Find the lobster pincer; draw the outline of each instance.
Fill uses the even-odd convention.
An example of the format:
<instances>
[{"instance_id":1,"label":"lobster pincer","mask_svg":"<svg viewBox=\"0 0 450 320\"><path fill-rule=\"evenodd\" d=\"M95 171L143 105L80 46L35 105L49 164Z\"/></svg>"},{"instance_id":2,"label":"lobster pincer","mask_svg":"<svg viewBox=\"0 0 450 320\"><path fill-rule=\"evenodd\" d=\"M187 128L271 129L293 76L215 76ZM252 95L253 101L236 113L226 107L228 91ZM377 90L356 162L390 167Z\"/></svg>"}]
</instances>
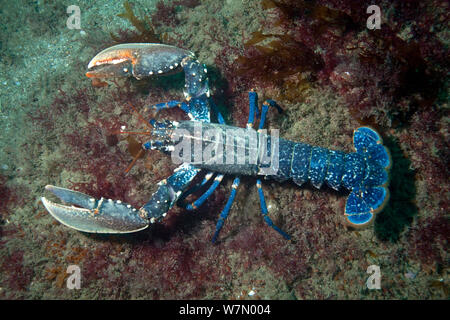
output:
<instances>
[{"instance_id":1,"label":"lobster pincer","mask_svg":"<svg viewBox=\"0 0 450 320\"><path fill-rule=\"evenodd\" d=\"M120 200L114 201L111 199L96 199L80 192L74 191L69 189L48 185L45 188L53 193L59 198L67 203L79 206L80 207L62 205L54 203L43 197L41 199L45 207L54 218L63 224L80 231L95 233L126 233L138 231L148 227L149 221L139 215L137 210L130 205L122 202Z\"/></svg>"},{"instance_id":2,"label":"lobster pincer","mask_svg":"<svg viewBox=\"0 0 450 320\"><path fill-rule=\"evenodd\" d=\"M148 227L149 225L162 220L166 215L169 210L176 202L189 184L200 170L188 164L181 164L170 177L159 182L157 190L152 195L149 201L139 209L134 208L130 205L118 200L106 199L104 198L96 199L80 192L50 185L46 185L45 189L51 192L63 201L71 205L70 206L54 203L42 196L41 200L48 212L58 221L67 226L80 231L94 233L128 233L140 231Z\"/></svg>"},{"instance_id":3,"label":"lobster pincer","mask_svg":"<svg viewBox=\"0 0 450 320\"><path fill-rule=\"evenodd\" d=\"M198 97L204 94L209 95L209 89L205 66L197 61L193 52L169 45L154 43L131 43L116 45L108 48L100 52L89 62L86 76L90 78L131 77L141 79L147 77L171 74L185 70L185 97L188 101L193 97Z\"/></svg>"},{"instance_id":4,"label":"lobster pincer","mask_svg":"<svg viewBox=\"0 0 450 320\"><path fill-rule=\"evenodd\" d=\"M138 79L154 75L164 74L181 71L181 64L184 58L195 57L192 52L169 45L157 44L133 43L135 44L123 44L112 46L100 52L89 62L86 76L92 78L100 78L115 77L132 76Z\"/></svg>"}]
</instances>

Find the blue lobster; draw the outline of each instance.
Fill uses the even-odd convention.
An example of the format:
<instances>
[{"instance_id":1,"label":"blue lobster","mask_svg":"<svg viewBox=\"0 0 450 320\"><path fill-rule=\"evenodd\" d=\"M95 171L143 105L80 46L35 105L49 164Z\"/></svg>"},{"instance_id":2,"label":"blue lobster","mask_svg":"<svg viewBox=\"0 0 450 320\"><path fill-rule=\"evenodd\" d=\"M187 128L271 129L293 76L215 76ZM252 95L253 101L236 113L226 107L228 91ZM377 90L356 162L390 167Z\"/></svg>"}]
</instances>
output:
<instances>
[{"instance_id":1,"label":"blue lobster","mask_svg":"<svg viewBox=\"0 0 450 320\"><path fill-rule=\"evenodd\" d=\"M267 112L271 108L282 109L271 99L262 104L258 130L252 129L259 112L256 92L249 91L249 115L247 128L239 128L227 125L210 98L206 67L197 60L192 52L168 45L151 44L123 44L104 49L89 62L87 76L93 78L132 76L138 79L150 76L185 70L185 101L171 101L151 106L156 110L178 107L188 114L190 121L151 121L153 139L143 144L143 149L155 149L174 154L180 138L195 138L197 126L218 132L218 140L199 135L196 140L203 148L220 141L228 145L237 140L243 141L242 150L245 155L260 154L262 146L261 141L265 141L265 151L276 157L277 161L264 163L258 156L256 161L240 163L202 160L190 161L198 156L194 153L191 157L183 157L184 161L170 177L159 182L156 191L145 205L138 210L120 200L96 199L76 191L49 185L45 187L62 200L73 205L69 206L54 203L42 196L42 202L51 215L65 225L84 232L99 233L128 233L143 230L151 224L161 221L175 203L182 204L190 211L202 205L218 186L226 174L235 175L228 200L220 215L212 241L215 242L233 203L242 175L265 177L280 181L291 179L300 186L308 181L318 189L325 181L329 187L338 190L343 187L350 191L345 208L345 218L349 225L357 227L364 226L373 221L375 214L383 209L389 197L387 186L391 158L378 133L369 127L360 127L354 131L353 141L355 152L347 153L290 141L268 135L263 128ZM267 224L288 240L289 235L275 225L269 217L260 179L258 177L256 184L259 195L262 217ZM186 204L185 198L205 185L214 177L213 181L204 194L192 203ZM193 179L202 170L208 170L200 184L189 187ZM217 112L218 123L210 123L210 110ZM249 133L256 137L257 145L252 145L245 136ZM227 156L216 150L217 159L222 160ZM268 175L265 169L272 169L272 174ZM236 132L229 137L227 132Z\"/></svg>"}]
</instances>

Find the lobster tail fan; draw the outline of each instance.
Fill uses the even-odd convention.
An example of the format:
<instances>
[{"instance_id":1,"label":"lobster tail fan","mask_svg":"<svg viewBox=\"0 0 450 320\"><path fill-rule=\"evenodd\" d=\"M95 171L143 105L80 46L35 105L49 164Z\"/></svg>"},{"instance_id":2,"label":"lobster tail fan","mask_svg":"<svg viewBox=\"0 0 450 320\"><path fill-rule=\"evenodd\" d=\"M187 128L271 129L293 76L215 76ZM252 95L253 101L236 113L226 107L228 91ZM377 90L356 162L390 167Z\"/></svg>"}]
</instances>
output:
<instances>
[{"instance_id":1,"label":"lobster tail fan","mask_svg":"<svg viewBox=\"0 0 450 320\"><path fill-rule=\"evenodd\" d=\"M368 127L360 127L354 131L353 141L356 152L361 155L367 160L373 163L377 164L386 170L390 169L391 163L391 158L389 153L385 146L383 146L383 142L381 138L378 133L374 130Z\"/></svg>"},{"instance_id":2,"label":"lobster tail fan","mask_svg":"<svg viewBox=\"0 0 450 320\"><path fill-rule=\"evenodd\" d=\"M361 127L354 131L353 139L356 152L364 158L366 163L365 174L360 186L354 188L347 199L345 213L347 220L352 226L359 227L367 225L372 221L376 213L381 211L389 200L389 192L387 188L388 180L388 171L392 163L390 155L387 149L382 143L382 139L376 131L368 127Z\"/></svg>"},{"instance_id":3,"label":"lobster tail fan","mask_svg":"<svg viewBox=\"0 0 450 320\"><path fill-rule=\"evenodd\" d=\"M387 188L383 186L377 187L368 187L358 191L354 190L351 192L347 199L345 211L346 219L352 226L359 227L365 226L371 222L375 216L375 214L382 210L388 201L389 197L389 192Z\"/></svg>"}]
</instances>

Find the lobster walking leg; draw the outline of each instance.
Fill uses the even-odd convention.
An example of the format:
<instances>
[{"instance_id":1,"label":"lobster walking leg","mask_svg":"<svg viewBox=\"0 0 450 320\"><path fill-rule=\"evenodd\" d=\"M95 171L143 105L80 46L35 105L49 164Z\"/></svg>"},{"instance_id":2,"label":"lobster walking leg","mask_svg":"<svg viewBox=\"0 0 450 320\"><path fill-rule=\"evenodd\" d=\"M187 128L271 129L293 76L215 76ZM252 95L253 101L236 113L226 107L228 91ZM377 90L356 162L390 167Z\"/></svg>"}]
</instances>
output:
<instances>
[{"instance_id":1,"label":"lobster walking leg","mask_svg":"<svg viewBox=\"0 0 450 320\"><path fill-rule=\"evenodd\" d=\"M238 177L236 177L233 183L232 187L232 191L225 207L221 213L218 221L216 227L216 231L211 242L215 242L222 227L228 215L230 209L235 197L236 191L240 181ZM286 239L290 239L290 236L275 225L268 215L268 212L264 196L262 189L262 185L261 180L258 179L257 182L258 194L259 194L261 210L264 220L268 225L278 232ZM253 91L249 91L249 115L247 124L247 128L251 129L255 122L255 118L259 115L259 110L257 100L257 93ZM259 124L259 129L263 128L267 112L270 106L276 107L280 112L281 108L272 100L267 100L263 105L263 107Z\"/></svg>"},{"instance_id":2,"label":"lobster walking leg","mask_svg":"<svg viewBox=\"0 0 450 320\"><path fill-rule=\"evenodd\" d=\"M281 108L275 101L268 99L263 103L262 108L259 126L259 130L263 128L265 121L266 117L269 107L274 107L279 111L277 112L282 113L283 110Z\"/></svg>"},{"instance_id":3,"label":"lobster walking leg","mask_svg":"<svg viewBox=\"0 0 450 320\"><path fill-rule=\"evenodd\" d=\"M148 108L154 110L159 111L163 109L168 109L178 107L180 108L187 113L189 112L189 109L186 103L180 101L174 100L172 100L172 101L160 103L154 105L148 106Z\"/></svg>"},{"instance_id":4,"label":"lobster walking leg","mask_svg":"<svg viewBox=\"0 0 450 320\"><path fill-rule=\"evenodd\" d=\"M177 205L183 208L187 208L188 204L185 200L188 196L198 191L202 187L206 184L207 184L210 179L214 176L214 172L208 172L203 179L202 182L191 187L182 194L179 199L177 203Z\"/></svg>"},{"instance_id":5,"label":"lobster walking leg","mask_svg":"<svg viewBox=\"0 0 450 320\"><path fill-rule=\"evenodd\" d=\"M222 180L224 176L223 174L219 174L214 180L213 184L209 187L207 191L196 200L190 204L189 203L186 207L187 210L194 210L196 209L204 203L207 199L215 190L218 187Z\"/></svg>"},{"instance_id":6,"label":"lobster walking leg","mask_svg":"<svg viewBox=\"0 0 450 320\"><path fill-rule=\"evenodd\" d=\"M259 109L257 103L257 93L253 91L250 91L249 94L249 115L247 123L247 128L252 128L255 121L255 117L257 117L259 113Z\"/></svg>"},{"instance_id":7,"label":"lobster walking leg","mask_svg":"<svg viewBox=\"0 0 450 320\"><path fill-rule=\"evenodd\" d=\"M264 220L269 227L271 227L283 236L286 240L290 240L290 236L274 224L273 222L268 215L268 211L265 200L262 188L261 180L257 178L257 182L256 185L258 189L258 194L259 194L261 210L263 217Z\"/></svg>"},{"instance_id":8,"label":"lobster walking leg","mask_svg":"<svg viewBox=\"0 0 450 320\"><path fill-rule=\"evenodd\" d=\"M216 225L216 230L212 239L212 243L215 243L222 227L227 217L233 203L237 191L237 187L238 187L240 182L240 178L239 177L235 177L235 178L232 185L232 190L229 198L226 204L219 217L218 221Z\"/></svg>"},{"instance_id":9,"label":"lobster walking leg","mask_svg":"<svg viewBox=\"0 0 450 320\"><path fill-rule=\"evenodd\" d=\"M260 201L261 212L263 216L263 218L267 225L271 227L279 233L286 239L289 240L290 236L274 224L268 215L268 212L264 195L262 188L262 183L260 179L257 179L256 185L258 189L258 193ZM263 103L262 107L260 120L258 130L263 129L267 113L270 106L276 107L280 113L281 108L272 100L268 100Z\"/></svg>"},{"instance_id":10,"label":"lobster walking leg","mask_svg":"<svg viewBox=\"0 0 450 320\"><path fill-rule=\"evenodd\" d=\"M212 242L215 243L222 227L224 223L228 216L229 210L230 210L236 194L238 187L240 183L240 178L235 176L232 186L232 190L228 200L226 204L219 217L218 221L216 225L216 230L212 239ZM257 115L259 111L257 103L257 93L253 91L249 91L249 115L247 123L247 128L252 128L255 118L255 112ZM222 115L218 111L218 117L219 123L223 124L224 122Z\"/></svg>"}]
</instances>

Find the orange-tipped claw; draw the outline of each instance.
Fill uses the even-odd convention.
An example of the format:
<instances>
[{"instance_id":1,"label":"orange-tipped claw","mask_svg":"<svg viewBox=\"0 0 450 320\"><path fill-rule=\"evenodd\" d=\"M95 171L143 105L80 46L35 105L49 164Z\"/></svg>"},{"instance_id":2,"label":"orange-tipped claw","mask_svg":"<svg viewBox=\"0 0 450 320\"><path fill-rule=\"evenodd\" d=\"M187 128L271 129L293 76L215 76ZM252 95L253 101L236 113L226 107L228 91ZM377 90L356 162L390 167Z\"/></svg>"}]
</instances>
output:
<instances>
[{"instance_id":1,"label":"orange-tipped claw","mask_svg":"<svg viewBox=\"0 0 450 320\"><path fill-rule=\"evenodd\" d=\"M132 76L138 79L154 75L164 74L176 71L180 71L180 66L184 58L195 56L192 52L172 46L168 45L152 43L131 43L117 45L107 48L99 53L89 62L86 76L92 78L122 77L127 76Z\"/></svg>"}]
</instances>

